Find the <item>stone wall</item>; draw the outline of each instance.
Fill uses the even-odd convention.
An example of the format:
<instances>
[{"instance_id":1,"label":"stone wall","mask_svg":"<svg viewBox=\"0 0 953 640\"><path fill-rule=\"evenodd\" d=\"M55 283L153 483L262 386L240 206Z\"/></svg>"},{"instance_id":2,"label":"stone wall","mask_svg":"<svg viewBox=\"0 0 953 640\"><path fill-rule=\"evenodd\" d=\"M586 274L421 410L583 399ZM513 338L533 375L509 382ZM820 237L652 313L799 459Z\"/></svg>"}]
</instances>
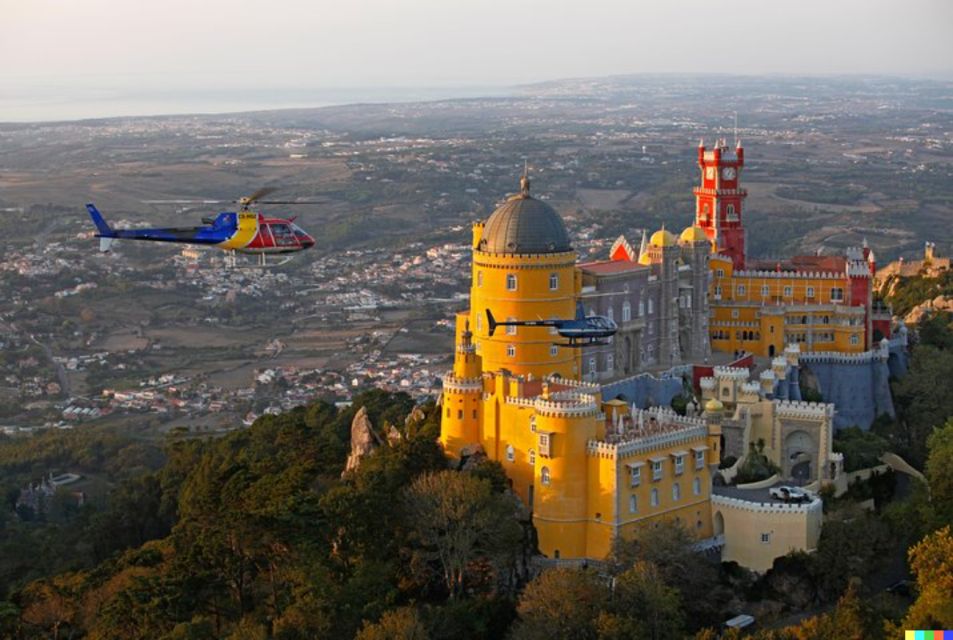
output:
<instances>
[{"instance_id":1,"label":"stone wall","mask_svg":"<svg viewBox=\"0 0 953 640\"><path fill-rule=\"evenodd\" d=\"M642 374L603 385L602 390L602 396L604 400L610 400L620 396L629 404L634 404L639 408L647 408L653 406L670 406L673 398L681 394L683 389L683 382L681 377L673 376L666 376L656 377L650 374Z\"/></svg>"}]
</instances>

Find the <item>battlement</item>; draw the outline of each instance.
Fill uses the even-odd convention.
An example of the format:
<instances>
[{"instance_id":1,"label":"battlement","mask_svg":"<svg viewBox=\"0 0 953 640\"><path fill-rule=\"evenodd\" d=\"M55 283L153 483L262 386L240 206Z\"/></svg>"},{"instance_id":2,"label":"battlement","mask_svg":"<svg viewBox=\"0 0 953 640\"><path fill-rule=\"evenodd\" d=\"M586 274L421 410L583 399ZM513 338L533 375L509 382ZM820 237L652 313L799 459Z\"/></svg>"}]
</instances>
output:
<instances>
[{"instance_id":1,"label":"battlement","mask_svg":"<svg viewBox=\"0 0 953 640\"><path fill-rule=\"evenodd\" d=\"M829 403L817 403L802 401L775 400L774 403L776 416L782 417L803 419L820 420L826 418L833 418L834 412L834 405Z\"/></svg>"},{"instance_id":2,"label":"battlement","mask_svg":"<svg viewBox=\"0 0 953 640\"><path fill-rule=\"evenodd\" d=\"M626 457L641 452L670 447L675 444L688 443L707 437L708 430L705 421L701 418L681 416L669 408L655 407L645 410L633 408L631 415L619 418L614 425L607 425L607 435L603 441L590 441L587 446L588 454L603 457Z\"/></svg>"},{"instance_id":3,"label":"battlement","mask_svg":"<svg viewBox=\"0 0 953 640\"><path fill-rule=\"evenodd\" d=\"M761 385L757 382L746 382L741 385L741 391L745 393L756 394L760 393L761 389Z\"/></svg>"},{"instance_id":4,"label":"battlement","mask_svg":"<svg viewBox=\"0 0 953 640\"><path fill-rule=\"evenodd\" d=\"M889 356L889 352L885 355L882 349L878 348L860 353L854 354L842 352L825 352L818 351L801 354L800 359L807 363L859 364L869 363Z\"/></svg>"},{"instance_id":5,"label":"battlement","mask_svg":"<svg viewBox=\"0 0 953 640\"><path fill-rule=\"evenodd\" d=\"M505 402L511 405L521 406L534 409L537 414L550 417L581 417L588 416L597 417L602 415L595 396L588 394L569 391L562 391L552 394L548 400L540 396L526 398L522 397L506 397Z\"/></svg>"},{"instance_id":6,"label":"battlement","mask_svg":"<svg viewBox=\"0 0 953 640\"><path fill-rule=\"evenodd\" d=\"M713 377L702 377L699 381L700 389L707 390L714 390L716 387L716 379Z\"/></svg>"},{"instance_id":7,"label":"battlement","mask_svg":"<svg viewBox=\"0 0 953 640\"><path fill-rule=\"evenodd\" d=\"M823 503L819 497L815 497L810 503L795 503L751 501L733 497L712 493L711 500L713 506L719 506L760 513L801 515L805 513L822 511Z\"/></svg>"},{"instance_id":8,"label":"battlement","mask_svg":"<svg viewBox=\"0 0 953 640\"><path fill-rule=\"evenodd\" d=\"M718 379L746 380L751 376L747 368L740 367L714 366L714 377Z\"/></svg>"},{"instance_id":9,"label":"battlement","mask_svg":"<svg viewBox=\"0 0 953 640\"><path fill-rule=\"evenodd\" d=\"M597 393L601 391L601 386L597 384L590 382L575 380L567 378L553 377L547 377L545 381L567 387L572 387L577 389L584 390L584 392Z\"/></svg>"},{"instance_id":10,"label":"battlement","mask_svg":"<svg viewBox=\"0 0 953 640\"><path fill-rule=\"evenodd\" d=\"M867 262L856 262L852 261L848 262L846 271L849 277L864 277L869 278L872 276L870 268Z\"/></svg>"},{"instance_id":11,"label":"battlement","mask_svg":"<svg viewBox=\"0 0 953 640\"><path fill-rule=\"evenodd\" d=\"M458 378L451 373L447 373L442 377L443 391L449 393L471 393L483 391L483 382L482 378Z\"/></svg>"},{"instance_id":12,"label":"battlement","mask_svg":"<svg viewBox=\"0 0 953 640\"><path fill-rule=\"evenodd\" d=\"M842 280L844 276L840 273L815 271L807 272L777 271L761 270L740 270L734 272L733 277L761 278L784 279L819 279Z\"/></svg>"},{"instance_id":13,"label":"battlement","mask_svg":"<svg viewBox=\"0 0 953 640\"><path fill-rule=\"evenodd\" d=\"M638 454L666 448L681 444L687 444L706 438L708 432L705 426L685 428L668 433L645 436L634 436L629 440L603 441L590 440L587 444L587 453L592 456L607 458L626 458Z\"/></svg>"}]
</instances>

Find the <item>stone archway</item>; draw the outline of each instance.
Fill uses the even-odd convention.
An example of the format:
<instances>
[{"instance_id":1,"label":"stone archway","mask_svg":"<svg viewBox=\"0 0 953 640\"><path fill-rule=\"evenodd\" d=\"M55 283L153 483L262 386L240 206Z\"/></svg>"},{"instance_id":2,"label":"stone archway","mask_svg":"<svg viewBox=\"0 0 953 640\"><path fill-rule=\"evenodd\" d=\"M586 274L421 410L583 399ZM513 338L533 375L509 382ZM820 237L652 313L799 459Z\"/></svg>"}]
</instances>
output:
<instances>
[{"instance_id":1,"label":"stone archway","mask_svg":"<svg viewBox=\"0 0 953 640\"><path fill-rule=\"evenodd\" d=\"M809 482L812 475L812 466L815 462L815 454L817 446L812 435L804 430L799 429L790 432L785 438L783 450L782 471L785 477L792 478L805 482Z\"/></svg>"},{"instance_id":2,"label":"stone archway","mask_svg":"<svg viewBox=\"0 0 953 640\"><path fill-rule=\"evenodd\" d=\"M723 535L725 527L724 518L721 512L717 511L713 518L713 535L716 536Z\"/></svg>"}]
</instances>

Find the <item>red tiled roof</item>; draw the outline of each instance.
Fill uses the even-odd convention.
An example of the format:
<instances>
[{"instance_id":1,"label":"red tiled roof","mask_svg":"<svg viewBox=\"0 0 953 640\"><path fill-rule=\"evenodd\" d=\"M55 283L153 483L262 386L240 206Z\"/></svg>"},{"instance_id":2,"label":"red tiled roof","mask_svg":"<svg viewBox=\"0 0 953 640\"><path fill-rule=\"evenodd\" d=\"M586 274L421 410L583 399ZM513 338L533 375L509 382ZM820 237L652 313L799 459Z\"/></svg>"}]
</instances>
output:
<instances>
[{"instance_id":1,"label":"red tiled roof","mask_svg":"<svg viewBox=\"0 0 953 640\"><path fill-rule=\"evenodd\" d=\"M602 274L604 275L626 272L648 268L635 262L609 260L611 261L602 261L578 264L580 269L596 274Z\"/></svg>"}]
</instances>

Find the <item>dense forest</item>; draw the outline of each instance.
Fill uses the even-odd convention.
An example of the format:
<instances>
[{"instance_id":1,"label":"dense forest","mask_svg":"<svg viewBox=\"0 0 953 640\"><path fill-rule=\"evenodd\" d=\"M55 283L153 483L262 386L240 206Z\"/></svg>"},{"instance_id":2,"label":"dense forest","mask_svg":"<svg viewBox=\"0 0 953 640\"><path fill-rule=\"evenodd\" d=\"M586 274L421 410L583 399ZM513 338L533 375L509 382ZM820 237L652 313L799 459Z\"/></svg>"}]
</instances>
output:
<instances>
[{"instance_id":1,"label":"dense forest","mask_svg":"<svg viewBox=\"0 0 953 640\"><path fill-rule=\"evenodd\" d=\"M817 552L785 555L763 576L695 552L690 533L673 523L643 531L636 539L619 542L604 565L551 567L537 555L530 515L510 491L501 466L479 455L449 462L438 443L439 413L433 404L416 406L407 395L371 391L358 395L346 410L319 401L216 439L191 439L176 433L159 449L132 435L93 429L0 440L0 470L8 503L0 517L0 636L14 638L164 639L443 638L715 638L721 621L743 611L773 612L778 625L755 632L760 639L894 638L902 628L953 628L953 419L953 399L939 380L953 379L953 335L949 316L937 316L922 326L907 377L893 382L899 416L879 420L873 434L846 430L835 444L858 467L888 449L902 453L925 472L928 484L913 482L902 491L893 474L876 477L825 505L828 515ZM43 513L14 513L16 488L52 470L98 471L110 485L108 497L79 506L56 499ZM383 444L346 472L352 421L362 407ZM887 593L878 581L893 560L907 565L915 582L907 593ZM873 497L874 511L862 511L857 504Z\"/></svg>"}]
</instances>

